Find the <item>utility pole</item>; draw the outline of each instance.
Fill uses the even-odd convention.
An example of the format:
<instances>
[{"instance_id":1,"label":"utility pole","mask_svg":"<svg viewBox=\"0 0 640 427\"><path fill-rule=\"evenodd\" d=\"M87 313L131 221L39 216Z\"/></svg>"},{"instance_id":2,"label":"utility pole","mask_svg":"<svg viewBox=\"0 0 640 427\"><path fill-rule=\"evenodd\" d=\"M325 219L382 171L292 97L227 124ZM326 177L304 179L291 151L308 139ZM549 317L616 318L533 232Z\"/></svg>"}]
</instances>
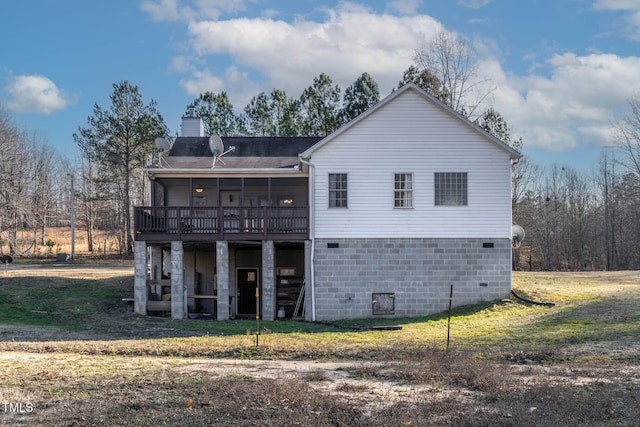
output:
<instances>
[{"instance_id":1,"label":"utility pole","mask_svg":"<svg viewBox=\"0 0 640 427\"><path fill-rule=\"evenodd\" d=\"M71 261L74 261L75 257L75 198L74 179L74 175L70 173L69 174L71 181L71 198L70 196L71 204Z\"/></svg>"}]
</instances>

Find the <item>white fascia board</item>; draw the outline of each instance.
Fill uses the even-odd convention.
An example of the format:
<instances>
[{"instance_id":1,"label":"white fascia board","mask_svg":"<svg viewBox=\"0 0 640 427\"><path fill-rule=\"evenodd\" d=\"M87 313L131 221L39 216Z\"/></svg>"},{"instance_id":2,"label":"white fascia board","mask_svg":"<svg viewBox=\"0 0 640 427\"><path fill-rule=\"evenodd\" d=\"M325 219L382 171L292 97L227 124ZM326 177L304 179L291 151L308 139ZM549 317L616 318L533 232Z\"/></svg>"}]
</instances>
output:
<instances>
[{"instance_id":1,"label":"white fascia board","mask_svg":"<svg viewBox=\"0 0 640 427\"><path fill-rule=\"evenodd\" d=\"M158 168L160 169L147 169L147 175L151 178L183 178L196 177L200 178L219 177L298 177L307 177L308 173L290 169L167 169Z\"/></svg>"}]
</instances>

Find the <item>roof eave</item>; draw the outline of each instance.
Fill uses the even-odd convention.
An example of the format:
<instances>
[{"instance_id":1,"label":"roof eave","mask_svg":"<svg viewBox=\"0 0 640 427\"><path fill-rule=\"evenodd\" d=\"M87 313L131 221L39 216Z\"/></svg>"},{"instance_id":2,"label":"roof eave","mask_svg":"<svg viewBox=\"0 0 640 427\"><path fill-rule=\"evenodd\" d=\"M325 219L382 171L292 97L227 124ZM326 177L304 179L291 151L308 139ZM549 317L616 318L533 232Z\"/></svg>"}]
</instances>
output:
<instances>
[{"instance_id":1,"label":"roof eave","mask_svg":"<svg viewBox=\"0 0 640 427\"><path fill-rule=\"evenodd\" d=\"M196 177L200 178L209 177L270 177L283 177L287 176L296 177L306 177L308 174L297 169L291 168L237 168L233 169L215 168L204 169L200 168L196 169L192 168L146 168L147 175L151 178L183 178Z\"/></svg>"}]
</instances>

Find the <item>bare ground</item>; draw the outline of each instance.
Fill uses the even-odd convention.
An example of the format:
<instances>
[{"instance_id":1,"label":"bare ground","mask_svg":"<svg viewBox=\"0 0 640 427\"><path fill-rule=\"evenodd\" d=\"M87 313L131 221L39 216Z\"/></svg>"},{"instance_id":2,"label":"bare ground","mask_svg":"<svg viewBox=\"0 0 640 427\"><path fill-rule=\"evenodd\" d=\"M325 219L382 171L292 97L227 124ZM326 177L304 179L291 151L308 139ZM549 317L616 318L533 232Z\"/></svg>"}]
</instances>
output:
<instances>
[{"instance_id":1,"label":"bare ground","mask_svg":"<svg viewBox=\"0 0 640 427\"><path fill-rule=\"evenodd\" d=\"M192 425L252 425L265 426L288 425L362 425L366 426L475 425L500 426L633 425L639 414L640 367L515 364L484 365L479 384L465 383L466 374L459 378L421 380L406 373L407 366L390 362L348 362L233 360L221 359L120 357L0 352L0 367L22 365L24 374L2 375L4 384L0 388L0 401L31 401L35 410L25 414L0 414L0 425ZM27 383L24 388L17 388L11 384ZM97 377L92 376L105 369L109 371ZM118 367L115 373L105 366ZM24 366L36 367L32 372Z\"/></svg>"}]
</instances>

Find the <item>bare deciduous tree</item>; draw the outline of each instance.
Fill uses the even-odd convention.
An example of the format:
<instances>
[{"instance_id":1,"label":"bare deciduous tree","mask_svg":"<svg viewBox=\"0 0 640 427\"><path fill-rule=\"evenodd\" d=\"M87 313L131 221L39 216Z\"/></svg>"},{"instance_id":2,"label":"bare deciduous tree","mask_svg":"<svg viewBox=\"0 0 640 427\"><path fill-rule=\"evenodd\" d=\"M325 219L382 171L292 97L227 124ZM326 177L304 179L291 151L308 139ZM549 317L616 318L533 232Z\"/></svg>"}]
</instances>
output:
<instances>
[{"instance_id":1,"label":"bare deciduous tree","mask_svg":"<svg viewBox=\"0 0 640 427\"><path fill-rule=\"evenodd\" d=\"M429 75L434 76L441 86L433 95L444 100L451 108L467 117L474 118L478 115L480 106L494 90L487 80L479 77L479 68L476 58L476 52L472 44L469 40L455 34L443 31L437 34L433 40L416 51L413 58L418 67L427 71Z\"/></svg>"},{"instance_id":2,"label":"bare deciduous tree","mask_svg":"<svg viewBox=\"0 0 640 427\"><path fill-rule=\"evenodd\" d=\"M37 133L29 133L19 128L5 111L0 108L0 236L6 233L6 240L11 254L38 256L38 246L45 243L45 234L47 218L53 216L58 208L58 193L61 189L55 183L59 165L58 156ZM20 246L18 239L18 232L27 232L31 239L23 240L24 245Z\"/></svg>"},{"instance_id":3,"label":"bare deciduous tree","mask_svg":"<svg viewBox=\"0 0 640 427\"><path fill-rule=\"evenodd\" d=\"M629 110L627 114L614 125L614 139L621 152L621 162L630 172L640 176L640 93L638 93L629 100Z\"/></svg>"},{"instance_id":4,"label":"bare deciduous tree","mask_svg":"<svg viewBox=\"0 0 640 427\"><path fill-rule=\"evenodd\" d=\"M625 267L640 264L640 253L638 249L640 236L640 216L638 212L640 208L640 92L638 92L629 99L629 108L625 116L614 124L614 138L619 156L619 162L623 167L625 172L620 175L618 186L614 189L619 200L619 210L618 217L613 219L623 221L615 236L616 220L607 224L611 227L611 238L617 237L616 245L612 246L613 251L620 250L611 254L616 256L615 261Z\"/></svg>"},{"instance_id":5,"label":"bare deciduous tree","mask_svg":"<svg viewBox=\"0 0 640 427\"><path fill-rule=\"evenodd\" d=\"M58 190L54 184L55 170L57 166L57 155L52 151L50 147L43 143L39 144L36 140L35 134L29 148L31 168L33 178L31 188L31 203L33 208L31 210L32 222L31 226L34 234L34 254L36 254L36 249L38 244L44 245L46 236L46 221L47 217L52 216L55 208L55 191ZM40 231L40 241L37 240L37 232Z\"/></svg>"},{"instance_id":6,"label":"bare deciduous tree","mask_svg":"<svg viewBox=\"0 0 640 427\"><path fill-rule=\"evenodd\" d=\"M27 214L31 211L28 206L28 186L29 180L27 175L28 169L26 164L27 158L25 146L26 135L11 121L10 116L0 109L0 184L0 207L2 215L1 231L6 232L10 255L20 252L17 243L17 232L24 222Z\"/></svg>"}]
</instances>

